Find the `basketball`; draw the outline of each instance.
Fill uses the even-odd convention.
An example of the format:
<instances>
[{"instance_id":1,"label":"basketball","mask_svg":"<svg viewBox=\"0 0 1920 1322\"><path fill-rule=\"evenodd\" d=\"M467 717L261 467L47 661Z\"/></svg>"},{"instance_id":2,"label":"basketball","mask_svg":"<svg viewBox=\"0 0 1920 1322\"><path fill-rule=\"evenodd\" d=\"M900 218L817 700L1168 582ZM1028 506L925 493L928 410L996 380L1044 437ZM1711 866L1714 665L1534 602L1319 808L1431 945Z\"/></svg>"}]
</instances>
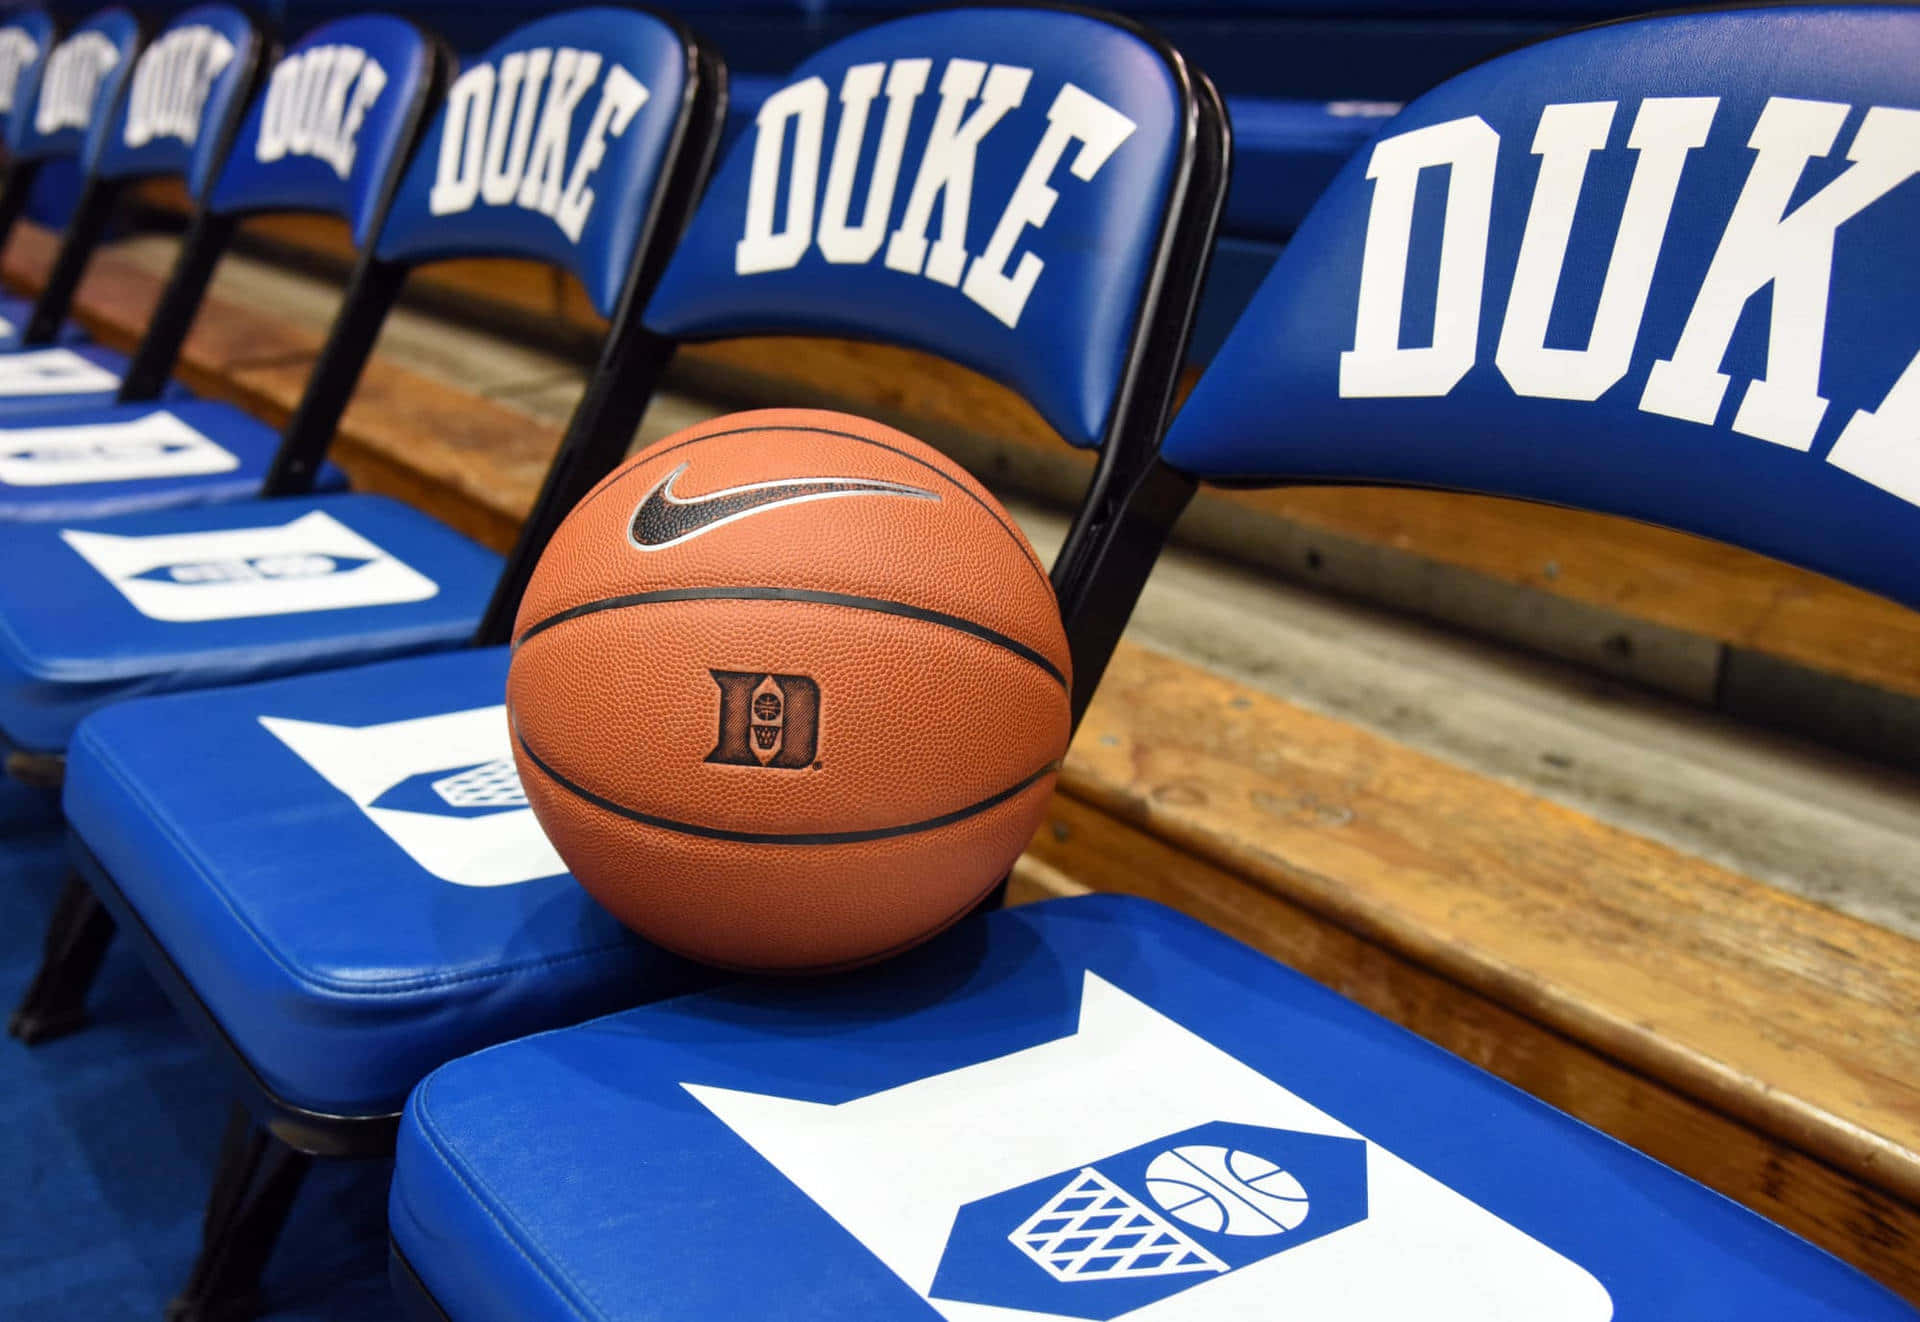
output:
<instances>
[{"instance_id":1,"label":"basketball","mask_svg":"<svg viewBox=\"0 0 1920 1322\"><path fill-rule=\"evenodd\" d=\"M1309 1210L1308 1194L1293 1175L1257 1154L1210 1145L1189 1145L1159 1153L1146 1169L1148 1191L1161 1207L1179 1220L1206 1231L1238 1236L1267 1236L1291 1230L1303 1223Z\"/></svg>"},{"instance_id":2,"label":"basketball","mask_svg":"<svg viewBox=\"0 0 1920 1322\"><path fill-rule=\"evenodd\" d=\"M616 917L663 948L726 968L787 972L828 971L872 962L931 937L971 910L1009 869L1040 821L1069 737L1070 661L1047 571L1003 507L962 469L924 443L868 419L790 408L742 413L705 422L648 447L607 476L563 520L535 569L518 614L506 696L515 756L531 807L575 878Z\"/></svg>"}]
</instances>

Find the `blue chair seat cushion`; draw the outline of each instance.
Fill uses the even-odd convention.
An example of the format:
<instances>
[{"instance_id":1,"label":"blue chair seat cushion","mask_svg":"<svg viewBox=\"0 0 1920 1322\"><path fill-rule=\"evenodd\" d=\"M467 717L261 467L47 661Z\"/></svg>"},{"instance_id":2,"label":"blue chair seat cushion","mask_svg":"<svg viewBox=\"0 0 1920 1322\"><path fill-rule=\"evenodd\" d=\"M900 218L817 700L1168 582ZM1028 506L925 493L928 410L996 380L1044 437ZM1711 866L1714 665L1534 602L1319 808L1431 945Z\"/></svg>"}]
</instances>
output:
<instances>
[{"instance_id":1,"label":"blue chair seat cushion","mask_svg":"<svg viewBox=\"0 0 1920 1322\"><path fill-rule=\"evenodd\" d=\"M279 1096L309 1109L337 1115L391 1115L430 1068L476 1048L704 985L712 977L630 935L572 880L538 827L513 771L503 699L508 658L505 649L469 649L251 685L118 703L81 723L70 751L64 802L69 822L250 1065Z\"/></svg>"},{"instance_id":2,"label":"blue chair seat cushion","mask_svg":"<svg viewBox=\"0 0 1920 1322\"><path fill-rule=\"evenodd\" d=\"M114 403L129 361L124 354L95 345L82 344L23 349L0 356L0 421L52 411L106 406ZM188 394L176 383L169 382L162 395L165 399L185 399Z\"/></svg>"},{"instance_id":3,"label":"blue chair seat cushion","mask_svg":"<svg viewBox=\"0 0 1920 1322\"><path fill-rule=\"evenodd\" d=\"M35 299L17 296L0 296L0 352L11 352L21 348L21 340L35 305ZM72 345L84 343L87 338L82 328L70 321L62 324L56 335L56 344Z\"/></svg>"},{"instance_id":4,"label":"blue chair seat cushion","mask_svg":"<svg viewBox=\"0 0 1920 1322\"><path fill-rule=\"evenodd\" d=\"M201 688L454 647L470 637L498 576L499 557L423 514L382 496L343 494L148 511L106 520L15 524L0 533L0 731L13 746L35 751L63 750L81 717L108 702L143 694Z\"/></svg>"},{"instance_id":5,"label":"blue chair seat cushion","mask_svg":"<svg viewBox=\"0 0 1920 1322\"><path fill-rule=\"evenodd\" d=\"M1342 1322L1604 1322L1608 1318L1802 1322L1915 1317L1908 1305L1790 1233L1198 923L1132 898L1098 896L1049 902L977 919L879 970L826 982L745 984L686 997L483 1051L439 1068L415 1091L402 1124L389 1219L397 1250L456 1322L766 1317L1112 1318L1160 1303L1155 1318L1338 1318Z\"/></svg>"},{"instance_id":6,"label":"blue chair seat cushion","mask_svg":"<svg viewBox=\"0 0 1920 1322\"><path fill-rule=\"evenodd\" d=\"M280 444L276 430L230 404L185 400L167 404L114 405L8 418L0 422L0 522L103 518L139 510L226 502L254 497ZM324 491L344 489L345 477L334 465L325 464L315 485Z\"/></svg>"}]
</instances>

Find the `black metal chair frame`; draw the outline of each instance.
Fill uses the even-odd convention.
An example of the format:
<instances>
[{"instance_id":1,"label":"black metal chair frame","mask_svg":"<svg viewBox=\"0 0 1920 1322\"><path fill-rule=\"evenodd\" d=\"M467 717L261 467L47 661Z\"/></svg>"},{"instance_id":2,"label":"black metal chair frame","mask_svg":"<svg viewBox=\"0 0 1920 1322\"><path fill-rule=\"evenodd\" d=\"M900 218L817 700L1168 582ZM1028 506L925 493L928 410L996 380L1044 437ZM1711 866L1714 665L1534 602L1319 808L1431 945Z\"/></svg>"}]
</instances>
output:
<instances>
[{"instance_id":1,"label":"black metal chair frame","mask_svg":"<svg viewBox=\"0 0 1920 1322\"><path fill-rule=\"evenodd\" d=\"M203 1223L201 1249L185 1286L166 1311L172 1322L228 1322L257 1312L259 1281L298 1189L314 1158L387 1156L393 1151L399 1113L340 1115L315 1112L284 1099L260 1077L85 843L69 833L74 873L60 896L42 968L9 1026L13 1035L31 1043L49 1040L85 1023L85 996L116 930L131 932L144 961L180 1014L225 1063L238 1088ZM505 643L525 584L554 529L578 500L623 458L674 347L642 326L644 306L704 188L725 120L726 74L719 56L669 15L655 15L677 32L687 54L686 92L661 187L657 189L597 362L470 645ZM283 442L264 495L290 495L308 491L384 316L414 264L373 259L370 245L349 282L349 312L341 313ZM410 133L410 156L440 100L452 61L442 49L435 79ZM403 170L396 171L379 212L384 215Z\"/></svg>"}]
</instances>

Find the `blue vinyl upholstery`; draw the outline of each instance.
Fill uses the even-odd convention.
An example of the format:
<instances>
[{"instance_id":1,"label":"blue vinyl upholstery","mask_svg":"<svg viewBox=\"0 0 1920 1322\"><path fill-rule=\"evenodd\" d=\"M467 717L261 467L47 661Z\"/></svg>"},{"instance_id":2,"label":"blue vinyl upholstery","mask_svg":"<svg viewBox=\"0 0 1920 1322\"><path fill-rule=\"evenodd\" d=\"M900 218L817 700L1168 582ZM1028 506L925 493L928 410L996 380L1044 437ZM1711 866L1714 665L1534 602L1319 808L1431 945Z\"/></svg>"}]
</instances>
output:
<instances>
[{"instance_id":1,"label":"blue vinyl upholstery","mask_svg":"<svg viewBox=\"0 0 1920 1322\"><path fill-rule=\"evenodd\" d=\"M390 169L433 79L432 39L411 23L382 14L343 18L316 28L291 46L270 75L268 85L247 112L233 149L214 181L206 203L216 213L235 214L268 210L305 210L330 214L348 220L356 246L368 243L388 201Z\"/></svg>"},{"instance_id":2,"label":"blue vinyl upholstery","mask_svg":"<svg viewBox=\"0 0 1920 1322\"><path fill-rule=\"evenodd\" d=\"M1920 201L1920 11L1908 6L1814 7L1681 15L1591 29L1484 64L1411 104L1348 166L1298 233L1174 426L1163 452L1169 463L1205 478L1369 482L1457 488L1552 502L1644 519L1746 546L1920 607L1920 577L1907 553L1920 533L1920 266L1911 243Z\"/></svg>"},{"instance_id":3,"label":"blue vinyl upholstery","mask_svg":"<svg viewBox=\"0 0 1920 1322\"><path fill-rule=\"evenodd\" d=\"M600 314L610 317L629 272L633 252L658 202L659 172L680 123L677 112L688 92L687 52L674 30L654 16L627 9L591 8L565 12L527 25L467 65L449 89L446 106L418 150L380 235L377 251L382 259L415 262L474 255L519 256L558 265L579 277Z\"/></svg>"},{"instance_id":4,"label":"blue vinyl upholstery","mask_svg":"<svg viewBox=\"0 0 1920 1322\"><path fill-rule=\"evenodd\" d=\"M410 1087L437 1064L476 1047L710 983L713 977L632 937L567 875L525 802L511 760L503 698L507 649L473 649L212 692L120 702L81 723L70 753L65 802L68 818L253 1068L279 1096L325 1114L371 1115L398 1111Z\"/></svg>"},{"instance_id":5,"label":"blue vinyl upholstery","mask_svg":"<svg viewBox=\"0 0 1920 1322\"><path fill-rule=\"evenodd\" d=\"M498 557L413 509L373 495L346 494L129 514L96 523L17 524L0 538L7 573L0 577L0 736L14 746L41 752L63 750L80 718L106 703L137 695L205 687L458 646L472 633L498 574Z\"/></svg>"},{"instance_id":6,"label":"blue vinyl upholstery","mask_svg":"<svg viewBox=\"0 0 1920 1322\"><path fill-rule=\"evenodd\" d=\"M78 409L94 409L114 405L128 362L126 354L88 343L68 342L45 347L24 348L0 356L0 428ZM169 383L162 394L165 399L185 398L186 392L176 383Z\"/></svg>"},{"instance_id":7,"label":"blue vinyl upholstery","mask_svg":"<svg viewBox=\"0 0 1920 1322\"><path fill-rule=\"evenodd\" d=\"M17 418L0 427L0 523L93 519L166 506L226 503L256 496L279 441L278 432L260 420L226 403L182 399L176 402L67 410L42 418ZM321 491L344 487L345 475L329 463L316 484Z\"/></svg>"},{"instance_id":8,"label":"blue vinyl upholstery","mask_svg":"<svg viewBox=\"0 0 1920 1322\"><path fill-rule=\"evenodd\" d=\"M17 112L30 109L37 102L40 79L45 67L45 58L57 39L57 30L51 16L41 9L29 8L13 12L0 27L0 124L7 142L11 144L14 120L27 118Z\"/></svg>"},{"instance_id":9,"label":"blue vinyl upholstery","mask_svg":"<svg viewBox=\"0 0 1920 1322\"><path fill-rule=\"evenodd\" d=\"M729 151L649 307L648 326L665 335L694 339L753 333L829 334L912 345L973 368L1019 391L1070 442L1088 447L1101 441L1133 342L1145 277L1172 188L1182 108L1173 74L1155 51L1129 32L1082 15L1059 11L985 8L939 12L878 25L811 57L760 105L755 128ZM949 148L929 165L929 142Z\"/></svg>"},{"instance_id":10,"label":"blue vinyl upholstery","mask_svg":"<svg viewBox=\"0 0 1920 1322\"><path fill-rule=\"evenodd\" d=\"M223 4L194 6L174 19L143 49L113 114L94 131L87 150L87 169L103 178L178 176L186 182L190 197L198 198L209 183L244 109L248 78L262 37L243 12Z\"/></svg>"},{"instance_id":11,"label":"blue vinyl upholstery","mask_svg":"<svg viewBox=\"0 0 1920 1322\"><path fill-rule=\"evenodd\" d=\"M596 905L568 874L529 809L511 758L504 708L506 648L441 650L471 637L500 569L492 557L417 515L374 502L395 531L375 539L408 564L428 529L463 559L459 589L378 608L399 623L436 611L431 636L416 630L408 645L320 644L319 631L370 633L376 610L339 610L302 617L284 671L330 669L243 686L118 702L84 721L70 750L65 803L76 836L243 1063L274 1103L334 1117L392 1116L428 1069L478 1046L711 983L716 976L639 941ZM594 9L535 22L491 54L495 82L545 83L565 114L516 120L512 98L489 105L475 76L441 115L473 116L486 146L485 110L529 126L523 166L584 187L578 211L582 256L549 246L560 222L537 206L433 210L446 126L431 131L382 256L400 264L465 253L543 255L601 282L618 315L600 371L610 376L658 348L638 330L639 296L681 225L708 157L723 73L671 24L634 11ZM569 428L559 491L623 452L640 409L593 404L594 391ZM120 665L96 636L87 663L52 666L73 697L45 726L92 701L94 676L149 671L143 658ZM276 520L280 511L361 509L364 497L317 502L281 500L199 514L192 523ZM182 653L144 687L199 688L230 643L207 637L208 656ZM364 574L369 556L342 544L320 568ZM227 680L267 676L252 641ZM183 627L174 623L129 645L138 658ZM82 604L105 635L109 611L93 599ZM0 633L15 614L0 584ZM97 526L120 534L140 526L131 518ZM459 618L437 606L444 595L460 599ZM17 735L0 692L0 728ZM437 653L356 666L404 651ZM544 148L542 122L560 136Z\"/></svg>"},{"instance_id":12,"label":"blue vinyl upholstery","mask_svg":"<svg viewBox=\"0 0 1920 1322\"><path fill-rule=\"evenodd\" d=\"M16 160L32 160L79 155L87 145L91 131L106 120L124 82L141 39L139 24L128 10L116 7L102 10L58 40L39 70L35 94L29 106L16 88L16 112L8 118L7 149Z\"/></svg>"},{"instance_id":13,"label":"blue vinyl upholstery","mask_svg":"<svg viewBox=\"0 0 1920 1322\"><path fill-rule=\"evenodd\" d=\"M0 295L0 353L12 352L20 347L22 336L33 309L35 299L21 296ZM85 338L83 330L68 322L61 327L56 343L69 344L82 342Z\"/></svg>"},{"instance_id":14,"label":"blue vinyl upholstery","mask_svg":"<svg viewBox=\"0 0 1920 1322\"><path fill-rule=\"evenodd\" d=\"M1143 901L1098 895L1001 911L858 978L742 986L682 998L491 1049L440 1068L413 1093L403 1124L389 1216L395 1244L453 1322L560 1322L619 1317L655 1319L1077 1318L1100 1322L1157 1302L1156 1318L1331 1318L1344 1322L1607 1322L1607 1318L1737 1322L1913 1321L1915 1311L1874 1283L1767 1221L1204 926ZM1248 1197L1211 1203L1212 1169Z\"/></svg>"}]
</instances>

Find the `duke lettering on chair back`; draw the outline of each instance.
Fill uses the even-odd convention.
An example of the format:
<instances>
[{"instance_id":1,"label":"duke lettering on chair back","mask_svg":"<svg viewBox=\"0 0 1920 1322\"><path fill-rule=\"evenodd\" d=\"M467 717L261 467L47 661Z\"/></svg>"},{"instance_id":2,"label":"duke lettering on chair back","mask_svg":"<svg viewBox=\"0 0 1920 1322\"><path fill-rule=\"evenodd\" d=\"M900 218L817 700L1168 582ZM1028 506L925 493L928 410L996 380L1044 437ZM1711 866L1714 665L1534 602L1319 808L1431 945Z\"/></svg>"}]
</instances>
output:
<instances>
[{"instance_id":1,"label":"duke lettering on chair back","mask_svg":"<svg viewBox=\"0 0 1920 1322\"><path fill-rule=\"evenodd\" d=\"M433 78L435 54L431 40L413 24L381 14L340 19L314 30L286 52L249 110L233 149L213 185L207 204L217 213L239 213L262 210L313 210L348 219L357 245L368 241L389 199L391 165L414 132Z\"/></svg>"},{"instance_id":2,"label":"duke lettering on chair back","mask_svg":"<svg viewBox=\"0 0 1920 1322\"><path fill-rule=\"evenodd\" d=\"M36 100L45 57L56 41L54 23L43 10L26 10L12 16L0 29L0 116L10 117L17 106L31 106Z\"/></svg>"},{"instance_id":3,"label":"duke lettering on chair back","mask_svg":"<svg viewBox=\"0 0 1920 1322\"><path fill-rule=\"evenodd\" d=\"M639 11L609 8L573 11L529 24L467 66L449 88L444 111L421 145L381 236L378 252L384 260L423 261L474 254L522 256L561 265L581 278L600 313L609 316L630 273L632 252L660 203L659 172L682 128L678 112L690 92L689 47L666 21Z\"/></svg>"},{"instance_id":4,"label":"duke lettering on chair back","mask_svg":"<svg viewBox=\"0 0 1920 1322\"><path fill-rule=\"evenodd\" d=\"M1746 545L1920 606L1912 548L1920 520L1920 265L1912 239L1920 214L1920 12L1910 7L1807 7L1671 16L1596 29L1491 62L1413 104L1341 175L1296 237L1168 440L1166 460L1199 476L1339 479L1459 487L1622 513Z\"/></svg>"},{"instance_id":5,"label":"duke lettering on chair back","mask_svg":"<svg viewBox=\"0 0 1920 1322\"><path fill-rule=\"evenodd\" d=\"M8 121L8 149L16 160L29 160L80 153L92 127L103 120L118 94L140 40L139 24L127 10L117 8L100 11L51 47L40 66L37 87L30 101L24 98L25 87L16 88L16 111Z\"/></svg>"},{"instance_id":6,"label":"duke lettering on chair back","mask_svg":"<svg viewBox=\"0 0 1920 1322\"><path fill-rule=\"evenodd\" d=\"M1105 439L1150 294L1147 273L1165 259L1163 225L1186 185L1187 99L1183 70L1131 31L1063 10L991 9L935 13L876 26L808 60L763 104L751 129L731 151L654 299L648 323L663 333L690 338L790 330L911 344L978 370L1022 392L1070 442L1093 446Z\"/></svg>"},{"instance_id":7,"label":"duke lettering on chair back","mask_svg":"<svg viewBox=\"0 0 1920 1322\"><path fill-rule=\"evenodd\" d=\"M107 178L165 175L182 176L194 198L203 192L231 137L251 87L262 38L241 11L224 5L205 5L184 12L148 44L134 64L126 92L112 118L93 139L90 149L92 173Z\"/></svg>"}]
</instances>

